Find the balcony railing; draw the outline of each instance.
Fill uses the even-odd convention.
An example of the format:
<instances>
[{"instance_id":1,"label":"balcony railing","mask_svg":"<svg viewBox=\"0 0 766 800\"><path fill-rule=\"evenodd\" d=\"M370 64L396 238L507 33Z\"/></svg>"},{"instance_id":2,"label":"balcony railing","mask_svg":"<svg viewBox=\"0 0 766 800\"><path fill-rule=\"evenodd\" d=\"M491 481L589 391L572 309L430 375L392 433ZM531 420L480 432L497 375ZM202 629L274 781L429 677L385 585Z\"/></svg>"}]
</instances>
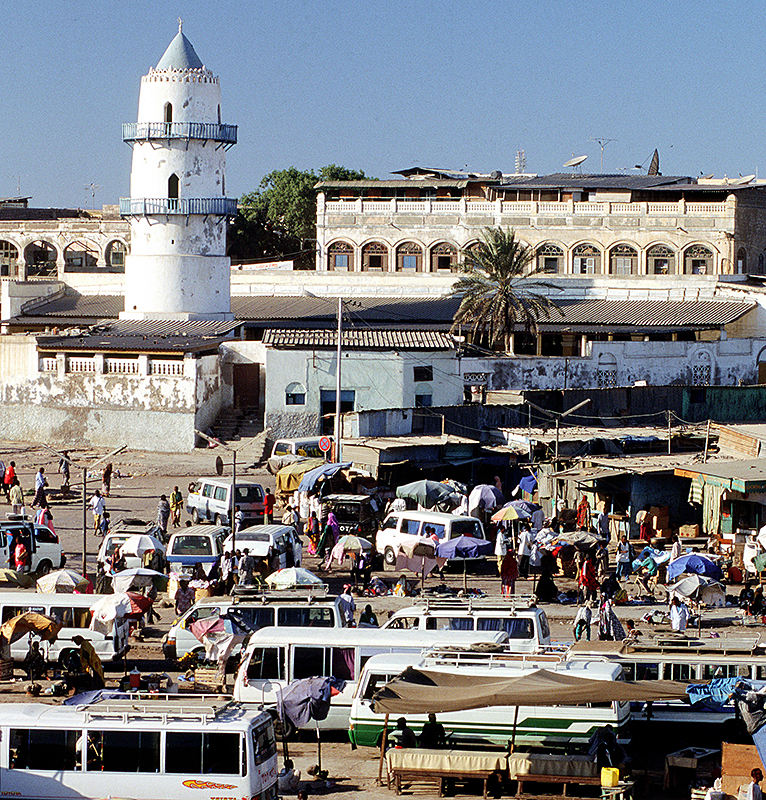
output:
<instances>
[{"instance_id":1,"label":"balcony railing","mask_svg":"<svg viewBox=\"0 0 766 800\"><path fill-rule=\"evenodd\" d=\"M219 198L120 198L120 213L122 217L161 215L188 215L192 214L224 216L234 217L237 213L237 199Z\"/></svg>"},{"instance_id":2,"label":"balcony railing","mask_svg":"<svg viewBox=\"0 0 766 800\"><path fill-rule=\"evenodd\" d=\"M674 203L655 203L581 202L495 201L449 200L431 199L415 200L393 199L388 200L374 199L328 201L324 202L324 212L332 214L354 214L387 215L416 213L434 215L444 214L477 215L520 215L527 216L542 215L609 216L693 216L700 215L724 217L733 217L734 207L724 202L695 203L682 200Z\"/></svg>"},{"instance_id":3,"label":"balcony railing","mask_svg":"<svg viewBox=\"0 0 766 800\"><path fill-rule=\"evenodd\" d=\"M174 122L170 123L158 122L135 122L122 124L123 141L128 142L170 139L195 139L217 141L229 146L237 143L237 126L212 123L186 122Z\"/></svg>"}]
</instances>

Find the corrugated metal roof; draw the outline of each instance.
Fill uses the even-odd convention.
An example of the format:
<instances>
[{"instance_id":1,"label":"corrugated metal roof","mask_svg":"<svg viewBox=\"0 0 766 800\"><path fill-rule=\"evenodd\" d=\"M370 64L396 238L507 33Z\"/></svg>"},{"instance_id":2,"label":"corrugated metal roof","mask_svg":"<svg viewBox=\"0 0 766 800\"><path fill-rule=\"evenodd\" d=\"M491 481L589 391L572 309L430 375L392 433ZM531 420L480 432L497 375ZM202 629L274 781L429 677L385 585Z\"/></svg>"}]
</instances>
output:
<instances>
[{"instance_id":1,"label":"corrugated metal roof","mask_svg":"<svg viewBox=\"0 0 766 800\"><path fill-rule=\"evenodd\" d=\"M399 188L407 189L432 188L465 188L468 183L467 179L420 178L414 179L363 180L341 181L320 181L315 185L314 189L352 189Z\"/></svg>"},{"instance_id":2,"label":"corrugated metal roof","mask_svg":"<svg viewBox=\"0 0 766 800\"><path fill-rule=\"evenodd\" d=\"M52 299L48 302L40 303L35 302L28 313L35 316L68 317L90 317L94 319L107 318L116 318L124 309L124 295L72 295L66 294ZM27 312L23 311L21 317L26 316Z\"/></svg>"},{"instance_id":3,"label":"corrugated metal roof","mask_svg":"<svg viewBox=\"0 0 766 800\"><path fill-rule=\"evenodd\" d=\"M645 327L715 327L733 322L754 308L755 304L740 302L714 301L588 300L569 303L559 302L563 317L553 312L548 323L572 324L615 325Z\"/></svg>"},{"instance_id":4,"label":"corrugated metal roof","mask_svg":"<svg viewBox=\"0 0 766 800\"><path fill-rule=\"evenodd\" d=\"M387 330L353 330L344 329L342 337L343 348L383 350L397 349L440 350L450 350L454 347L452 338L445 334L437 331ZM263 341L265 345L277 348L335 348L337 344L337 334L336 330L298 329L269 329L264 332Z\"/></svg>"},{"instance_id":5,"label":"corrugated metal roof","mask_svg":"<svg viewBox=\"0 0 766 800\"><path fill-rule=\"evenodd\" d=\"M637 175L615 174L587 174L553 173L551 174L532 177L521 176L517 178L511 176L496 188L500 190L512 187L546 189L564 188L571 189L583 188L594 189L641 189L662 186L677 188L684 187L693 183L693 179L687 176Z\"/></svg>"}]
</instances>

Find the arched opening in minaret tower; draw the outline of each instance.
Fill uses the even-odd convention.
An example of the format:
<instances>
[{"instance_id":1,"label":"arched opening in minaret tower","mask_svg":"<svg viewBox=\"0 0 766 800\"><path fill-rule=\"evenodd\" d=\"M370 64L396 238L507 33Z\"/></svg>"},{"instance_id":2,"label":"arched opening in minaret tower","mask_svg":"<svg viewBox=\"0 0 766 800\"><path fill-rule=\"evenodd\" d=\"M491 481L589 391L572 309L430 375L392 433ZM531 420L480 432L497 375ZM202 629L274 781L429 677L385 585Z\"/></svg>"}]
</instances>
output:
<instances>
[{"instance_id":1,"label":"arched opening in minaret tower","mask_svg":"<svg viewBox=\"0 0 766 800\"><path fill-rule=\"evenodd\" d=\"M177 210L178 206L179 190L179 177L174 173L168 178L168 205L170 209Z\"/></svg>"},{"instance_id":2,"label":"arched opening in minaret tower","mask_svg":"<svg viewBox=\"0 0 766 800\"><path fill-rule=\"evenodd\" d=\"M164 107L164 121L167 123L172 123L173 111L172 104L168 102Z\"/></svg>"}]
</instances>

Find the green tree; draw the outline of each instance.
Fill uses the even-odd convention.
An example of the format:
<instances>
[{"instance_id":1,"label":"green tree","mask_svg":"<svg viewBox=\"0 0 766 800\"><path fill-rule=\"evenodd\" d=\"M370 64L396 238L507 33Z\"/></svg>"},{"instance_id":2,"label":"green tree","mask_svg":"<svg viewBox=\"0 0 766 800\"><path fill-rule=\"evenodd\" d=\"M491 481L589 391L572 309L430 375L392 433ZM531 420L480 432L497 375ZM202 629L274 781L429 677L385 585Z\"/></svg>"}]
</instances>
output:
<instances>
[{"instance_id":1,"label":"green tree","mask_svg":"<svg viewBox=\"0 0 766 800\"><path fill-rule=\"evenodd\" d=\"M316 237L316 184L323 180L362 180L368 177L362 172L333 164L320 168L317 174L313 170L301 171L294 167L270 172L261 180L258 190L244 195L240 198L240 212L230 232L229 243L229 254L238 258L255 258L277 256L294 257L308 250L308 261L313 262L313 242Z\"/></svg>"},{"instance_id":2,"label":"green tree","mask_svg":"<svg viewBox=\"0 0 766 800\"><path fill-rule=\"evenodd\" d=\"M511 338L515 324L521 322L527 331L536 332L538 319L548 318L553 310L563 314L555 303L546 296L529 288L525 284L529 276L539 271L533 267L534 252L517 239L513 230L506 231L500 228L487 228L482 231L481 241L467 253L461 267L463 275L452 285L449 296L461 298L461 302L453 321L452 332L464 326L468 327L474 340L479 336L486 335L489 346L493 348L500 342L505 352L511 352ZM551 283L536 281L534 287L555 288Z\"/></svg>"}]
</instances>

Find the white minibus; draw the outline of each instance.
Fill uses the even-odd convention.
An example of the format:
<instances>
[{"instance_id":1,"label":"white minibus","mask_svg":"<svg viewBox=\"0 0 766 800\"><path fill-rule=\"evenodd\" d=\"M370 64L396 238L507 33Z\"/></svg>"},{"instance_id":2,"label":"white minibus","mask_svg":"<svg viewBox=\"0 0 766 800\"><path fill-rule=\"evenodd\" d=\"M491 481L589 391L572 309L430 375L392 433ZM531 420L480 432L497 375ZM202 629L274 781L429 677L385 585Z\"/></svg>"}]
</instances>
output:
<instances>
[{"instance_id":1,"label":"white minibus","mask_svg":"<svg viewBox=\"0 0 766 800\"><path fill-rule=\"evenodd\" d=\"M62 649L76 646L71 639L78 634L90 642L101 659L118 659L126 652L128 645L129 621L123 617L117 618L106 632L91 629L92 614L89 609L97 602L108 595L55 593L51 594L37 593L30 591L1 591L0 596L0 625L18 615L30 611L40 613L62 622L63 626L54 642L41 641L41 649L47 661L56 661ZM11 655L14 661L22 661L29 648L30 636L25 636L11 644Z\"/></svg>"},{"instance_id":2,"label":"white minibus","mask_svg":"<svg viewBox=\"0 0 766 800\"><path fill-rule=\"evenodd\" d=\"M256 800L276 800L278 770L276 744L271 716L230 702L194 702L187 697L171 696L153 699L103 699L91 704L54 706L41 703L5 703L0 706L0 793L4 796L42 799L128 797L137 800L183 800L187 798L246 798Z\"/></svg>"},{"instance_id":3,"label":"white minibus","mask_svg":"<svg viewBox=\"0 0 766 800\"><path fill-rule=\"evenodd\" d=\"M235 681L234 699L273 707L278 705L282 691L291 681L311 677L332 677L346 682L345 689L333 696L328 717L319 723L319 728L342 730L348 727L350 707L358 679L367 660L375 654L409 651L415 655L436 643L466 648L476 644L501 643L508 641L505 632L483 631L415 631L360 628L326 629L304 628L267 628L252 634Z\"/></svg>"},{"instance_id":4,"label":"white minibus","mask_svg":"<svg viewBox=\"0 0 766 800\"><path fill-rule=\"evenodd\" d=\"M620 679L620 669L614 665L597 661L567 662L561 653L541 654L522 654L510 648L489 652L462 652L435 646L421 657L400 653L375 656L367 662L359 679L350 714L349 733L352 745L379 746L385 723L385 715L372 711L371 702L374 694L387 683L409 667L427 670L429 674L440 673L475 676L477 681L488 678L500 681L529 674L542 669L597 681L612 681ZM566 697L562 697L562 705L518 707L494 706L438 714L438 721L444 726L450 745L466 747L507 746L512 739L519 745L571 750L586 748L594 729L611 724L618 736L622 736L630 717L630 704L626 702L593 703L574 706L566 705ZM408 726L418 734L427 719L426 715L407 715Z\"/></svg>"}]
</instances>

